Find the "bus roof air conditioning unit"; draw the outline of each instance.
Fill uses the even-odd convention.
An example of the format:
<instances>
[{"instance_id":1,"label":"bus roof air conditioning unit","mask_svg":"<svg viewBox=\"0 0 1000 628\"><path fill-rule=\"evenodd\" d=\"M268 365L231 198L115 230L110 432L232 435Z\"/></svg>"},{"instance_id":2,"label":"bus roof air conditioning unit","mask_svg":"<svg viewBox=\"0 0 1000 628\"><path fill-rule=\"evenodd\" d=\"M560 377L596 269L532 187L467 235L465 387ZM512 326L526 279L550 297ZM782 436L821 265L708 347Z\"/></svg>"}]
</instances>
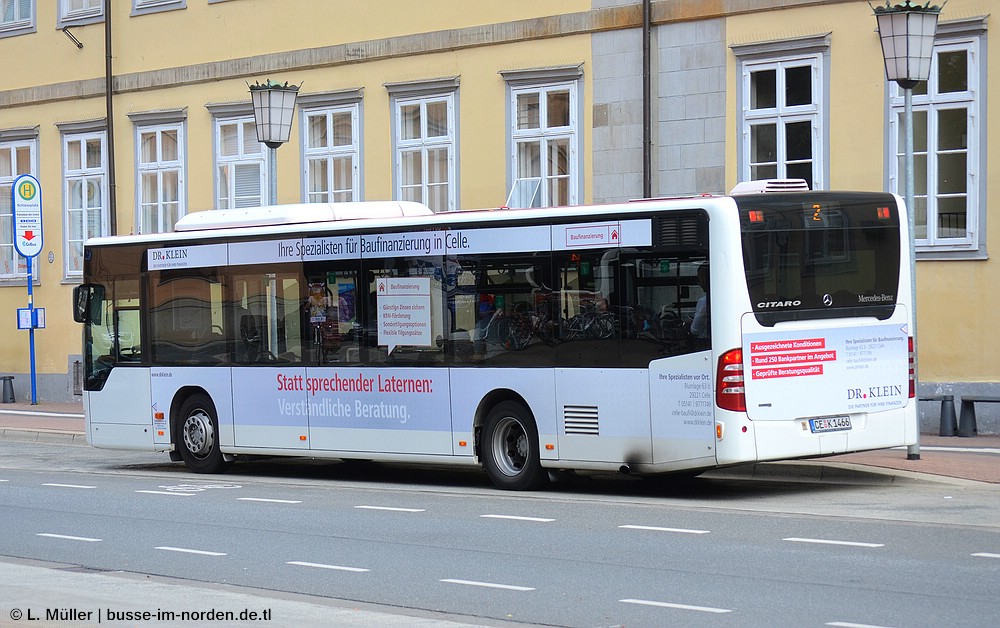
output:
<instances>
[{"instance_id":1,"label":"bus roof air conditioning unit","mask_svg":"<svg viewBox=\"0 0 1000 628\"><path fill-rule=\"evenodd\" d=\"M809 191L808 183L803 179L768 179L754 181L740 182L731 190L730 195L737 195L759 193L786 192Z\"/></svg>"}]
</instances>

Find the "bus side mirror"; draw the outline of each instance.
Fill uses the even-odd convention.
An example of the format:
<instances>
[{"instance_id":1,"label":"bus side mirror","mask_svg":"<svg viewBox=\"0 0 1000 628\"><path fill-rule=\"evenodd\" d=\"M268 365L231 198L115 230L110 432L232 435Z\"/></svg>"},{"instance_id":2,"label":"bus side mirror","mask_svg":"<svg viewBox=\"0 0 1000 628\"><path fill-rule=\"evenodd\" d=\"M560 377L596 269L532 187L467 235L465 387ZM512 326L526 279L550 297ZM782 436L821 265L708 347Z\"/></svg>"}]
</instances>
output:
<instances>
[{"instance_id":1,"label":"bus side mirror","mask_svg":"<svg viewBox=\"0 0 1000 628\"><path fill-rule=\"evenodd\" d=\"M79 285L73 288L73 318L75 322L82 323L88 322L86 316L89 308L90 291L88 286Z\"/></svg>"},{"instance_id":2,"label":"bus side mirror","mask_svg":"<svg viewBox=\"0 0 1000 628\"><path fill-rule=\"evenodd\" d=\"M103 299L104 287L99 285L91 285L85 284L74 287L73 294L73 318L75 322L82 323L89 323L99 324L101 316L100 305Z\"/></svg>"}]
</instances>

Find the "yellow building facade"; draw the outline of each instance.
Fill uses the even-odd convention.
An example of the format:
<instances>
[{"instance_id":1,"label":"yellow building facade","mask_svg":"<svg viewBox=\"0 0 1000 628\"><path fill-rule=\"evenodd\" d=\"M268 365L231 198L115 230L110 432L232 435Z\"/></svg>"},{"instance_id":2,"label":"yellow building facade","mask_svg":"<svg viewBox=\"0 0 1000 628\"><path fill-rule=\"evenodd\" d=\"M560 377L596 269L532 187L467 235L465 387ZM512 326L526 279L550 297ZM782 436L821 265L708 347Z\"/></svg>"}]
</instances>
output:
<instances>
[{"instance_id":1,"label":"yellow building facade","mask_svg":"<svg viewBox=\"0 0 1000 628\"><path fill-rule=\"evenodd\" d=\"M27 304L26 267L12 245L9 196L13 178L26 172L40 179L43 197L44 247L34 261L34 306L46 308L46 328L35 332L39 400L78 399L79 326L70 319L71 288L79 282L83 240L92 235L165 232L185 213L268 203L270 153L255 141L248 84L269 79L301 86L290 140L276 151L277 201L414 199L441 211L519 204L575 204L693 193L721 193L749 178L804 176L815 188L901 191L897 152L901 95L886 83L875 21L867 1L777 0L702 2L607 0L536 2L341 0L12 0L0 16L0 53L11 67L0 93L0 199L0 220L0 310L9 312L0 355L0 373L14 375L18 400L29 396L28 332L15 330L15 310ZM916 148L926 185L917 187L923 231L918 228L918 322L922 392L1000 392L1000 371L989 359L1000 347L991 330L1000 269L989 255L1000 247L999 230L990 230L989 208L1000 204L1000 187L987 176L989 164L1000 163L989 142L998 99L988 99L988 73L1000 63L1000 47L988 45L991 0L948 0L936 40L936 76L914 100L924 139Z\"/></svg>"}]
</instances>

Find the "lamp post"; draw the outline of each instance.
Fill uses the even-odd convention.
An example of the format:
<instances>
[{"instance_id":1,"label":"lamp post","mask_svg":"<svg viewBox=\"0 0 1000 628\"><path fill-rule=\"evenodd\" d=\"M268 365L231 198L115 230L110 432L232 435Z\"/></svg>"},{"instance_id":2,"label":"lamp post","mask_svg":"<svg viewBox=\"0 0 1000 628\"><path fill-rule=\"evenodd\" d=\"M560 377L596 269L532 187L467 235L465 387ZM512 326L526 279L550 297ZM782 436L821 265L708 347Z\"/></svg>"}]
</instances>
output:
<instances>
[{"instance_id":1,"label":"lamp post","mask_svg":"<svg viewBox=\"0 0 1000 628\"><path fill-rule=\"evenodd\" d=\"M264 83L248 84L252 100L258 141L264 144L270 149L269 162L270 205L277 205L276 149L289 140L294 109L299 86L273 82L269 79Z\"/></svg>"},{"instance_id":2,"label":"lamp post","mask_svg":"<svg viewBox=\"0 0 1000 628\"><path fill-rule=\"evenodd\" d=\"M915 388L917 383L916 279L913 136L912 89L919 82L929 78L934 39L941 7L929 3L922 5L906 0L893 5L887 0L885 6L872 7L876 17L884 60L887 80L896 81L904 93L903 131L904 135L904 199L907 210L909 231L909 253L911 273L913 358ZM908 447L907 458L911 460L919 460L919 423L918 419L917 444Z\"/></svg>"}]
</instances>

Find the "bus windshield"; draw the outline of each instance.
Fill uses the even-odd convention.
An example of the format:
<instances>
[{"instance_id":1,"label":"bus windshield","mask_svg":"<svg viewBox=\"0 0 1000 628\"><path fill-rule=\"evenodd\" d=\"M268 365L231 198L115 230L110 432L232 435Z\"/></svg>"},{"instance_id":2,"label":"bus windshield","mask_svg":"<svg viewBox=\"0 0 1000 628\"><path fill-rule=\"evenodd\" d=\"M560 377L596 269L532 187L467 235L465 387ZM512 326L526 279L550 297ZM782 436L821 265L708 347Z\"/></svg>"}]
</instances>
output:
<instances>
[{"instance_id":1,"label":"bus windshield","mask_svg":"<svg viewBox=\"0 0 1000 628\"><path fill-rule=\"evenodd\" d=\"M896 304L900 265L899 215L895 198L887 194L863 193L821 195L785 193L776 195L746 195L734 197L739 209L745 274L754 314L760 324L770 326L782 321L864 316L885 320L891 316Z\"/></svg>"}]
</instances>

